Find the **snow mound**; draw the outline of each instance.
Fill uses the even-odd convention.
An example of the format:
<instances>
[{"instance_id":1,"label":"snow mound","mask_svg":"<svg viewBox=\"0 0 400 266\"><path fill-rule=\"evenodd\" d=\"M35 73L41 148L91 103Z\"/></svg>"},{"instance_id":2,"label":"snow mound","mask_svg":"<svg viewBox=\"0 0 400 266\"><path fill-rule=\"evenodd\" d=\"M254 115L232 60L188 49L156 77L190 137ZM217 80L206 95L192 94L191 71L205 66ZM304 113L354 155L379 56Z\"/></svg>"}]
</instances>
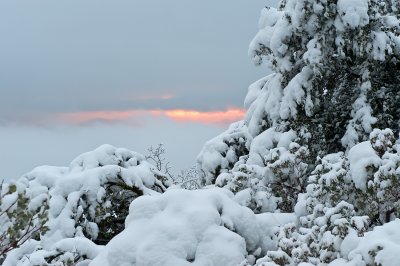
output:
<instances>
[{"instance_id":1,"label":"snow mound","mask_svg":"<svg viewBox=\"0 0 400 266\"><path fill-rule=\"evenodd\" d=\"M172 265L176 266L187 265L229 266L238 265L246 260L247 256L260 251L263 241L262 236L266 229L261 227L269 222L269 227L276 226L281 221L286 222L290 216L272 219L261 218L257 219L255 214L251 210L236 203L233 198L233 194L227 190L214 188L205 190L189 191L177 189L170 190L163 194L154 196L143 196L133 201L130 207L130 213L126 220L126 229L113 239L109 243L101 254L92 261L91 266L98 265L106 266L111 265Z\"/></svg>"}]
</instances>

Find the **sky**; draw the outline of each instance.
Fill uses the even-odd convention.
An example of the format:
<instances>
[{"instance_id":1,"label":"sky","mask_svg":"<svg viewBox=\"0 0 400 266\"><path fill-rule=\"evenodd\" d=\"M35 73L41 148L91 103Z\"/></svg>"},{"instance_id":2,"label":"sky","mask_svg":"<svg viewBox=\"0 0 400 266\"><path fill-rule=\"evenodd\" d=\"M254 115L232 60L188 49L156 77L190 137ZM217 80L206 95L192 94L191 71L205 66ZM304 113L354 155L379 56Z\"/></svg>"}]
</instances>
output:
<instances>
[{"instance_id":1,"label":"sky","mask_svg":"<svg viewBox=\"0 0 400 266\"><path fill-rule=\"evenodd\" d=\"M248 85L264 76L268 70L253 65L247 53L249 43L256 33L260 10L270 2L263 0L204 0L200 1L184 0L157 1L153 0L2 0L0 4L0 115L0 178L17 178L34 167L43 164L66 166L78 155L105 143L145 153L148 146L163 143L166 147L166 156L176 171L194 165L197 155L206 141L224 131L230 123L241 119L244 115L243 104Z\"/></svg>"}]
</instances>

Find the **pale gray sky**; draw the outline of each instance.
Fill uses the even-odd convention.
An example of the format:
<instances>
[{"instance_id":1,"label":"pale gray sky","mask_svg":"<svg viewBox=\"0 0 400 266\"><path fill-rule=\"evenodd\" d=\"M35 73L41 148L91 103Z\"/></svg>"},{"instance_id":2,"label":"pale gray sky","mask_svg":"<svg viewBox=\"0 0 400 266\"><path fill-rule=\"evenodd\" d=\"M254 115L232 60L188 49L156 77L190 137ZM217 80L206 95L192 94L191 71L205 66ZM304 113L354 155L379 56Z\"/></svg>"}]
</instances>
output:
<instances>
[{"instance_id":1,"label":"pale gray sky","mask_svg":"<svg viewBox=\"0 0 400 266\"><path fill-rule=\"evenodd\" d=\"M0 100L0 121L19 118L27 113L84 111L89 110L117 110L135 108L187 108L204 110L225 108L229 106L241 106L248 84L263 75L264 71L253 66L247 55L248 44L257 31L258 14L266 2L261 0L204 0L200 1L188 0L155 1L151 0L2 0L0 4L0 87L2 96ZM169 100L151 99L160 95L174 96Z\"/></svg>"},{"instance_id":2,"label":"pale gray sky","mask_svg":"<svg viewBox=\"0 0 400 266\"><path fill-rule=\"evenodd\" d=\"M256 32L260 10L272 1L258 0L204 0L200 1L188 0L56 0L1 0L0 5L0 143L3 152L0 156L0 165L3 175L18 176L38 164L57 164L66 165L85 148L94 148L104 142L132 149L145 143L171 142L178 144L170 148L174 161L179 168L189 166L188 157L193 164L203 142L226 128L218 123L204 123L204 119L210 119L207 115L194 121L178 121L169 114L154 119L154 113L135 118L136 123L111 123L116 116L120 117L136 110L164 110L187 109L201 112L224 111L229 108L241 108L248 85L266 74L267 70L263 67L255 68L247 54L248 44ZM185 127L192 129L186 132L195 144L184 153L175 138L180 139ZM170 139L162 140L162 130L171 135ZM128 136L137 131L136 143ZM11 162L18 161L21 168L11 167ZM122 136L116 141L111 137L119 134ZM84 123L101 120L102 124ZM169 129L155 129L162 124ZM71 118L72 114L86 119ZM59 130L67 126L68 130ZM104 138L95 138L98 134ZM106 112L117 112L110 115Z\"/></svg>"}]
</instances>

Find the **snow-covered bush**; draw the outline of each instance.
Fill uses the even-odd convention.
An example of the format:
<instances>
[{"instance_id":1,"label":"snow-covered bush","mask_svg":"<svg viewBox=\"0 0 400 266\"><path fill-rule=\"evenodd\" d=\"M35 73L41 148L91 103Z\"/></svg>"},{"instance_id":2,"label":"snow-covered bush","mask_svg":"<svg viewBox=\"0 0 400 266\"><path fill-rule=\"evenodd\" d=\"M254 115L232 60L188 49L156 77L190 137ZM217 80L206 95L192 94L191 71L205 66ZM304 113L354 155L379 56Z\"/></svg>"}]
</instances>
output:
<instances>
[{"instance_id":1,"label":"snow-covered bush","mask_svg":"<svg viewBox=\"0 0 400 266\"><path fill-rule=\"evenodd\" d=\"M155 266L167 265L232 266L245 262L254 263L255 258L270 248L270 238L275 227L293 220L293 215L278 214L267 217L258 217L249 209L238 204L234 201L233 194L225 189L210 189L190 191L179 189L172 189L163 194L154 196L144 196L134 200L130 207L130 213L126 220L126 228L122 233L115 237L93 261L90 265L151 265Z\"/></svg>"},{"instance_id":2,"label":"snow-covered bush","mask_svg":"<svg viewBox=\"0 0 400 266\"><path fill-rule=\"evenodd\" d=\"M27 241L31 239L38 239L40 235L46 233L48 228L44 225L47 221L47 203L46 201L39 205L32 204L26 194L25 187L17 182L4 183L3 180L0 184L0 263L4 262L5 255L9 252L21 246Z\"/></svg>"},{"instance_id":3,"label":"snow-covered bush","mask_svg":"<svg viewBox=\"0 0 400 266\"><path fill-rule=\"evenodd\" d=\"M205 184L209 184L211 179L206 178L215 175L217 165L218 173L217 177L214 182L216 186L224 187L239 195L236 195L243 200L248 201L246 205L256 212L274 211L277 210L288 212L292 211L298 194L304 191L306 185L309 153L308 148L297 143L298 138L296 133L292 130L286 131L281 127L271 127L254 138L254 139L247 137L248 146L245 150L248 154L238 157L240 154L235 153L236 145L234 149L229 149L225 156L225 152L221 155L218 150L213 149L219 146L224 147L229 144L221 145L221 140L231 137L232 133L224 133L218 137L206 143L198 158L198 166L202 171ZM234 129L245 136L249 134L247 127L244 126ZM229 165L227 158L230 158L230 167L221 167L221 165ZM233 167L231 163L237 160ZM243 137L243 146L245 144Z\"/></svg>"},{"instance_id":4,"label":"snow-covered bush","mask_svg":"<svg viewBox=\"0 0 400 266\"><path fill-rule=\"evenodd\" d=\"M393 134L388 128L384 130L374 130L371 134L371 144L377 153L381 155L379 166L378 170L374 174L372 179L368 181L368 186L371 191L373 191L375 199L378 208L377 213L374 218L375 220L375 224L382 224L391 221L396 217L400 217L400 144L398 139L395 145Z\"/></svg>"},{"instance_id":5,"label":"snow-covered bush","mask_svg":"<svg viewBox=\"0 0 400 266\"><path fill-rule=\"evenodd\" d=\"M113 147L109 145L103 145L95 150L78 156L68 167L60 167L42 166L23 176L18 182L26 186L25 193L32 206L37 207L48 201L47 227L48 231L41 235L40 240L31 240L9 254L4 265L30 265L34 260L36 264L69 263L74 264L97 255L93 250L98 250L97 244L103 245L124 229L124 224L128 211L130 203L136 198L143 195L152 195L164 192L171 182L168 177L161 173L140 154L125 149Z\"/></svg>"},{"instance_id":6,"label":"snow-covered bush","mask_svg":"<svg viewBox=\"0 0 400 266\"><path fill-rule=\"evenodd\" d=\"M400 174L400 155L397 151L398 145L394 143L393 134L389 129L381 130L375 129L370 135L370 140L356 145L346 154L342 152L328 155L321 159L310 177L306 192L299 195L295 208L298 224L288 224L282 227L278 235L278 250L268 252L266 256L258 261L258 265L268 262L273 262L279 265L297 265L302 262L312 263L314 265L331 262L339 258L335 263L344 262L356 258L355 256L345 257L353 249L368 230L391 221L399 216L400 197L398 197ZM362 263L369 263L381 260L377 254L383 248L377 244L373 247L369 245L367 250L363 249L358 252L364 252ZM387 249L392 250L395 246L388 244ZM384 225L382 230L390 230ZM370 254L367 259L365 254Z\"/></svg>"}]
</instances>

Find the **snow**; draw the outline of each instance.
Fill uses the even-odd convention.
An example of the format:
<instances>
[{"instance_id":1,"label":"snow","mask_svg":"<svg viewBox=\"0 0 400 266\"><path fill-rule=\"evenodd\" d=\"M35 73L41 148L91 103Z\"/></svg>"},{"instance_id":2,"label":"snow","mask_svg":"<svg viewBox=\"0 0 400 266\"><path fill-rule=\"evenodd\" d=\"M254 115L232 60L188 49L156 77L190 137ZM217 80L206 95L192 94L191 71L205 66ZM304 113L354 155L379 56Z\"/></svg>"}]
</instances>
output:
<instances>
[{"instance_id":1,"label":"snow","mask_svg":"<svg viewBox=\"0 0 400 266\"><path fill-rule=\"evenodd\" d=\"M249 133L254 136L260 133L260 122L267 114L272 121L280 118L280 106L283 95L283 90L281 85L282 79L282 74L271 74L265 78L265 84L261 83L255 83L251 85L252 89L249 89L249 96L247 97L245 102L247 107L247 111L245 119L246 125L247 123ZM261 86L259 88L258 97L254 100L254 91L257 86Z\"/></svg>"},{"instance_id":2,"label":"snow","mask_svg":"<svg viewBox=\"0 0 400 266\"><path fill-rule=\"evenodd\" d=\"M269 77L267 76L255 82L249 86L244 103L244 107L247 109L249 108L254 101L258 98L260 94L262 89L269 80Z\"/></svg>"},{"instance_id":3,"label":"snow","mask_svg":"<svg viewBox=\"0 0 400 266\"><path fill-rule=\"evenodd\" d=\"M312 75L312 70L307 66L302 69L302 71L295 76L284 89L284 96L282 97L282 101L280 109L280 118L287 119L291 117L295 118L297 114L297 105L300 105L305 99L306 94L304 89L312 85L308 82ZM310 59L311 55L308 55L308 59Z\"/></svg>"},{"instance_id":4,"label":"snow","mask_svg":"<svg viewBox=\"0 0 400 266\"><path fill-rule=\"evenodd\" d=\"M249 188L247 188L245 189L240 191L235 194L235 201L239 204L243 206L249 206L251 202L252 192L253 191ZM223 184L227 182L228 182L229 178L230 175L228 174L223 175L223 174L218 177L216 185L223 187ZM224 176L227 176L226 180L225 178L224 180Z\"/></svg>"},{"instance_id":5,"label":"snow","mask_svg":"<svg viewBox=\"0 0 400 266\"><path fill-rule=\"evenodd\" d=\"M228 130L213 139L209 140L203 147L197 158L197 167L203 174L204 183L208 185L213 183L216 172L219 171L222 173L227 172L231 167L230 165L238 159L236 150L248 149L252 138L248 131L246 124L245 126L242 120L231 125Z\"/></svg>"},{"instance_id":6,"label":"snow","mask_svg":"<svg viewBox=\"0 0 400 266\"><path fill-rule=\"evenodd\" d=\"M6 210L6 209L10 208L11 211L16 209L18 207L16 203L16 202L18 198L18 194L17 193L13 193L11 194L5 195L2 199L0 207L2 210Z\"/></svg>"},{"instance_id":7,"label":"snow","mask_svg":"<svg viewBox=\"0 0 400 266\"><path fill-rule=\"evenodd\" d=\"M395 16L389 15L385 15L387 16L382 16L383 24L384 22L385 26L389 27L393 27L399 29L400 27L400 25L398 20Z\"/></svg>"},{"instance_id":8,"label":"snow","mask_svg":"<svg viewBox=\"0 0 400 266\"><path fill-rule=\"evenodd\" d=\"M361 84L360 89L360 95L353 104L353 107L351 113L352 118L349 123L345 134L342 139L342 143L344 147L351 148L360 141L357 131L357 127L359 123L365 133L371 133L373 126L378 120L372 115L372 109L370 105L367 100L367 92L371 89L371 85L370 81L366 81ZM363 73L364 78L368 78L370 72L366 71Z\"/></svg>"},{"instance_id":9,"label":"snow","mask_svg":"<svg viewBox=\"0 0 400 266\"><path fill-rule=\"evenodd\" d=\"M79 250L79 252L83 255L87 256L89 258L93 258L99 254L104 248L104 247L96 245L93 242L86 238L82 237L77 237L73 238L70 238L64 239L56 243L55 248L60 251L64 251Z\"/></svg>"},{"instance_id":10,"label":"snow","mask_svg":"<svg viewBox=\"0 0 400 266\"><path fill-rule=\"evenodd\" d=\"M260 226L263 238L262 239L263 242L261 246L262 248L262 254L266 254L268 251L277 249L276 235L278 227L291 223L297 223L297 216L293 213L263 213L255 215Z\"/></svg>"},{"instance_id":11,"label":"snow","mask_svg":"<svg viewBox=\"0 0 400 266\"><path fill-rule=\"evenodd\" d=\"M373 35L373 50L372 48L373 58L376 60L384 61L386 57L386 54L390 53L391 54L392 53L391 48L389 44L390 43L390 39L386 33L384 32L378 31L380 32L374 32Z\"/></svg>"},{"instance_id":12,"label":"snow","mask_svg":"<svg viewBox=\"0 0 400 266\"><path fill-rule=\"evenodd\" d=\"M305 216L308 214L307 211L307 197L306 193L300 193L298 197L298 199L294 209L294 214L299 217Z\"/></svg>"},{"instance_id":13,"label":"snow","mask_svg":"<svg viewBox=\"0 0 400 266\"><path fill-rule=\"evenodd\" d=\"M290 131L282 133L281 132L277 132L276 128L272 127L255 137L251 143L249 154L249 159L247 160L247 164L253 164L261 166L265 166L265 157L269 155L269 150L276 148L283 147L289 150L289 144L296 138L296 134L294 131Z\"/></svg>"},{"instance_id":14,"label":"snow","mask_svg":"<svg viewBox=\"0 0 400 266\"><path fill-rule=\"evenodd\" d=\"M359 243L358 247L349 254L350 259L357 256L357 254L361 254L368 264L374 262L377 264L388 266L392 266L398 265L398 255L400 251L400 235L398 229L400 225L400 220L395 220L395 221L388 223L383 226L379 226L375 227L373 231L366 234L366 235ZM371 258L371 251L376 251L376 255L374 259Z\"/></svg>"},{"instance_id":15,"label":"snow","mask_svg":"<svg viewBox=\"0 0 400 266\"><path fill-rule=\"evenodd\" d=\"M281 30L289 26L288 22L281 19L282 13L271 7L268 7L262 10L259 22L259 26L260 30L256 36L255 36L250 45L249 54L253 59L256 64L260 64L263 59L258 55L257 50L263 47L270 47L273 53L278 53L282 48L281 42L286 36L290 32L285 30Z\"/></svg>"},{"instance_id":16,"label":"snow","mask_svg":"<svg viewBox=\"0 0 400 266\"><path fill-rule=\"evenodd\" d=\"M95 258L90 265L159 265L214 265L218 266L229 265L237 265L246 259L247 251L256 251L261 242L261 229L252 211L238 204L233 200L233 196L229 191L222 189L215 189L192 191L173 189L161 195L153 196L143 196L133 201L130 207L130 214L126 220L126 229L117 236L105 247L105 251ZM125 256L116 256L121 253Z\"/></svg>"},{"instance_id":17,"label":"snow","mask_svg":"<svg viewBox=\"0 0 400 266\"><path fill-rule=\"evenodd\" d=\"M30 264L29 260L23 259L24 255L27 254L32 254L36 250L39 245L39 241L33 240L29 241L28 241L23 245L19 248L13 250L8 253L6 259L3 263L2 265L5 266L17 266L15 265L22 266L26 266L30 265Z\"/></svg>"},{"instance_id":18,"label":"snow","mask_svg":"<svg viewBox=\"0 0 400 266\"><path fill-rule=\"evenodd\" d=\"M350 252L356 248L360 240L360 239L358 236L356 231L354 230L350 230L348 234L344 239L341 244L340 248L340 252L343 257L347 257Z\"/></svg>"},{"instance_id":19,"label":"snow","mask_svg":"<svg viewBox=\"0 0 400 266\"><path fill-rule=\"evenodd\" d=\"M145 160L144 156L138 153L122 148L116 148L110 145L103 145L93 151L88 152L78 156L78 157L71 162L70 167L70 172L81 172L85 170L96 168L100 166L109 165L120 165L127 168L131 166L137 166L140 162Z\"/></svg>"},{"instance_id":20,"label":"snow","mask_svg":"<svg viewBox=\"0 0 400 266\"><path fill-rule=\"evenodd\" d=\"M372 231L368 232L362 237L358 237L354 234L349 234L343 242L341 247L342 253L349 261L345 263L346 259L339 259L332 262L329 266L344 265L350 266L355 265L371 265L394 266L398 266L398 255L400 251L400 231L398 230L400 225L400 220L396 218L396 220L385 224L381 226L376 226Z\"/></svg>"},{"instance_id":21,"label":"snow","mask_svg":"<svg viewBox=\"0 0 400 266\"><path fill-rule=\"evenodd\" d=\"M303 56L304 60L308 61L309 64L313 65L317 65L322 61L322 57L321 46L319 42L315 39L311 39L307 45L307 50Z\"/></svg>"},{"instance_id":22,"label":"snow","mask_svg":"<svg viewBox=\"0 0 400 266\"><path fill-rule=\"evenodd\" d=\"M372 166L379 167L381 160L374 149L369 141L365 141L360 143L355 146L349 151L348 156L350 167L350 174L353 181L356 187L366 192L367 186L367 181L368 177L372 178L371 177L367 167Z\"/></svg>"},{"instance_id":23,"label":"snow","mask_svg":"<svg viewBox=\"0 0 400 266\"><path fill-rule=\"evenodd\" d=\"M353 28L362 27L369 23L368 7L369 1L367 0L338 0L337 5L337 9L340 16L342 23L347 27Z\"/></svg>"}]
</instances>

